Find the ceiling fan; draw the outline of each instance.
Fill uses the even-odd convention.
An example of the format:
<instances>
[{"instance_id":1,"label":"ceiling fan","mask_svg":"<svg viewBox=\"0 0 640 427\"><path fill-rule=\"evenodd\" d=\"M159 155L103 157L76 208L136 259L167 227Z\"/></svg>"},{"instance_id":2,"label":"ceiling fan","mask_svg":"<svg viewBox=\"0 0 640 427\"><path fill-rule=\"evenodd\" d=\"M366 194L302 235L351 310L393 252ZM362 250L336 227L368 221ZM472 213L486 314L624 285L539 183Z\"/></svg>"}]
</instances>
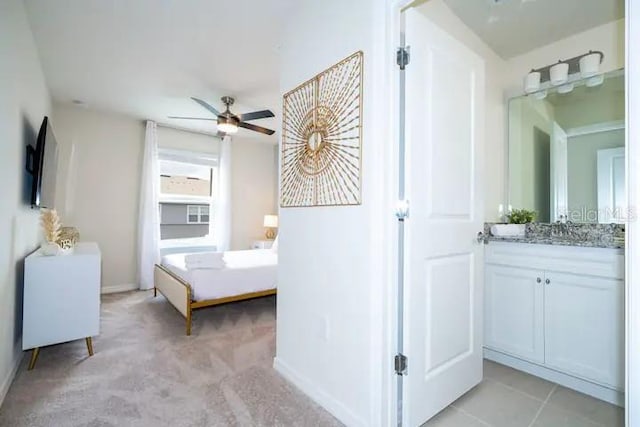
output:
<instances>
[{"instance_id":1,"label":"ceiling fan","mask_svg":"<svg viewBox=\"0 0 640 427\"><path fill-rule=\"evenodd\" d=\"M195 97L190 97L195 101L216 116L216 118L184 117L185 116L168 116L168 118L174 119L197 120L203 120L216 121L217 125L218 131L224 134L231 134L236 133L239 127L265 134L272 135L276 131L248 123L245 123L248 121L265 118L275 117L272 111L268 110L263 110L237 115L232 113L229 108L235 102L234 98L225 95L221 99L226 107L225 111L221 113L215 108L208 103Z\"/></svg>"}]
</instances>

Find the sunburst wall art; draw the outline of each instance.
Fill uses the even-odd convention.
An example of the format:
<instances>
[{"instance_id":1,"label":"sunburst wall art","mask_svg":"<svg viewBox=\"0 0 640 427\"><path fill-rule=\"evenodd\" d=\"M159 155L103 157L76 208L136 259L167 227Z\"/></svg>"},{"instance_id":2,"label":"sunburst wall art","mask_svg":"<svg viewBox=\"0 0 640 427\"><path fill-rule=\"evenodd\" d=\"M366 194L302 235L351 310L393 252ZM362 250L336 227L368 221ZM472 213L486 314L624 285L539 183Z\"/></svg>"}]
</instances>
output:
<instances>
[{"instance_id":1,"label":"sunburst wall art","mask_svg":"<svg viewBox=\"0 0 640 427\"><path fill-rule=\"evenodd\" d=\"M363 52L356 52L283 96L283 128L281 150L281 207L356 205L361 204L361 163Z\"/></svg>"}]
</instances>

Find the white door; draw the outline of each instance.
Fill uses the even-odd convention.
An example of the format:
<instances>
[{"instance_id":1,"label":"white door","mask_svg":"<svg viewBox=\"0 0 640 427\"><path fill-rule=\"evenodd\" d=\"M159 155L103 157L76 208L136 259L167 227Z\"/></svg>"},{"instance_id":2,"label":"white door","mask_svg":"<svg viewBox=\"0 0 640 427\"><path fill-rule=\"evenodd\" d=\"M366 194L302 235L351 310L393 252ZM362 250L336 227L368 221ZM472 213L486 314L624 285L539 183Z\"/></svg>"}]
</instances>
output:
<instances>
[{"instance_id":1,"label":"white door","mask_svg":"<svg viewBox=\"0 0 640 427\"><path fill-rule=\"evenodd\" d=\"M597 189L598 211L598 222L603 223L624 223L626 219L626 204L625 167L625 147L597 150Z\"/></svg>"},{"instance_id":2,"label":"white door","mask_svg":"<svg viewBox=\"0 0 640 427\"><path fill-rule=\"evenodd\" d=\"M566 216L568 212L568 159L567 134L555 121L553 124L551 142L552 140L551 163L552 173L551 204L552 205L550 222L554 222L560 219L560 215Z\"/></svg>"},{"instance_id":3,"label":"white door","mask_svg":"<svg viewBox=\"0 0 640 427\"><path fill-rule=\"evenodd\" d=\"M624 282L620 280L560 273L547 273L545 289L545 361L546 365L604 385L614 386L620 390L624 389Z\"/></svg>"},{"instance_id":4,"label":"white door","mask_svg":"<svg viewBox=\"0 0 640 427\"><path fill-rule=\"evenodd\" d=\"M485 274L484 313L484 345L489 348L503 352L538 363L544 363L544 271L493 265L487 265Z\"/></svg>"},{"instance_id":5,"label":"white door","mask_svg":"<svg viewBox=\"0 0 640 427\"><path fill-rule=\"evenodd\" d=\"M404 382L403 406L405 426L417 426L426 421L482 380L482 311L483 245L476 240L477 233L483 229L481 159L483 155L484 118L482 104L484 100L484 62L462 44L437 27L415 9L405 11L406 43L410 46L411 60L406 69L406 186L410 207L406 228L405 302L404 321L405 353L408 358L407 376Z\"/></svg>"}]
</instances>

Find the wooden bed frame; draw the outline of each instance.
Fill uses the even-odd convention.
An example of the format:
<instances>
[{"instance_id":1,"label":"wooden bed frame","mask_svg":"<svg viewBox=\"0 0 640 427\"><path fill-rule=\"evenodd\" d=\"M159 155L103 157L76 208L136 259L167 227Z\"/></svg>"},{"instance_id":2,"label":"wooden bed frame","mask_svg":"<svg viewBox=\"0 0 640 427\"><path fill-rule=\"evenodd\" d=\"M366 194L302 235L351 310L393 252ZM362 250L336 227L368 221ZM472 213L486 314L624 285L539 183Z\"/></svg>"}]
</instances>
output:
<instances>
[{"instance_id":1,"label":"wooden bed frame","mask_svg":"<svg viewBox=\"0 0 640 427\"><path fill-rule=\"evenodd\" d=\"M158 291L169 301L186 320L186 336L191 335L192 317L192 311L199 308L208 307L238 301L273 295L277 293L277 289L271 289L221 298L198 301L192 300L192 292L190 284L163 266L156 263L154 270L154 298Z\"/></svg>"}]
</instances>

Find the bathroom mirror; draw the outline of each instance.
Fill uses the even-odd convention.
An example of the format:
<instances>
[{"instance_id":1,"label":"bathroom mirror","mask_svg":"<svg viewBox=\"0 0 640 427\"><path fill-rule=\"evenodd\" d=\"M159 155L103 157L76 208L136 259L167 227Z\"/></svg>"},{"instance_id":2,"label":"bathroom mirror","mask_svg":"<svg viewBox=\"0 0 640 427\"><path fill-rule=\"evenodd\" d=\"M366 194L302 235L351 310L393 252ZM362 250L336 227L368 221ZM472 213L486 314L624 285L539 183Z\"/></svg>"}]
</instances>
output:
<instances>
[{"instance_id":1,"label":"bathroom mirror","mask_svg":"<svg viewBox=\"0 0 640 427\"><path fill-rule=\"evenodd\" d=\"M537 222L549 223L564 219L578 223L604 223L623 222L626 216L625 175L625 112L624 71L618 70L604 75L604 79L586 79L573 82L573 90L560 94L556 88L514 98L509 101L509 198L508 205L514 209L529 209L537 212Z\"/></svg>"}]
</instances>

